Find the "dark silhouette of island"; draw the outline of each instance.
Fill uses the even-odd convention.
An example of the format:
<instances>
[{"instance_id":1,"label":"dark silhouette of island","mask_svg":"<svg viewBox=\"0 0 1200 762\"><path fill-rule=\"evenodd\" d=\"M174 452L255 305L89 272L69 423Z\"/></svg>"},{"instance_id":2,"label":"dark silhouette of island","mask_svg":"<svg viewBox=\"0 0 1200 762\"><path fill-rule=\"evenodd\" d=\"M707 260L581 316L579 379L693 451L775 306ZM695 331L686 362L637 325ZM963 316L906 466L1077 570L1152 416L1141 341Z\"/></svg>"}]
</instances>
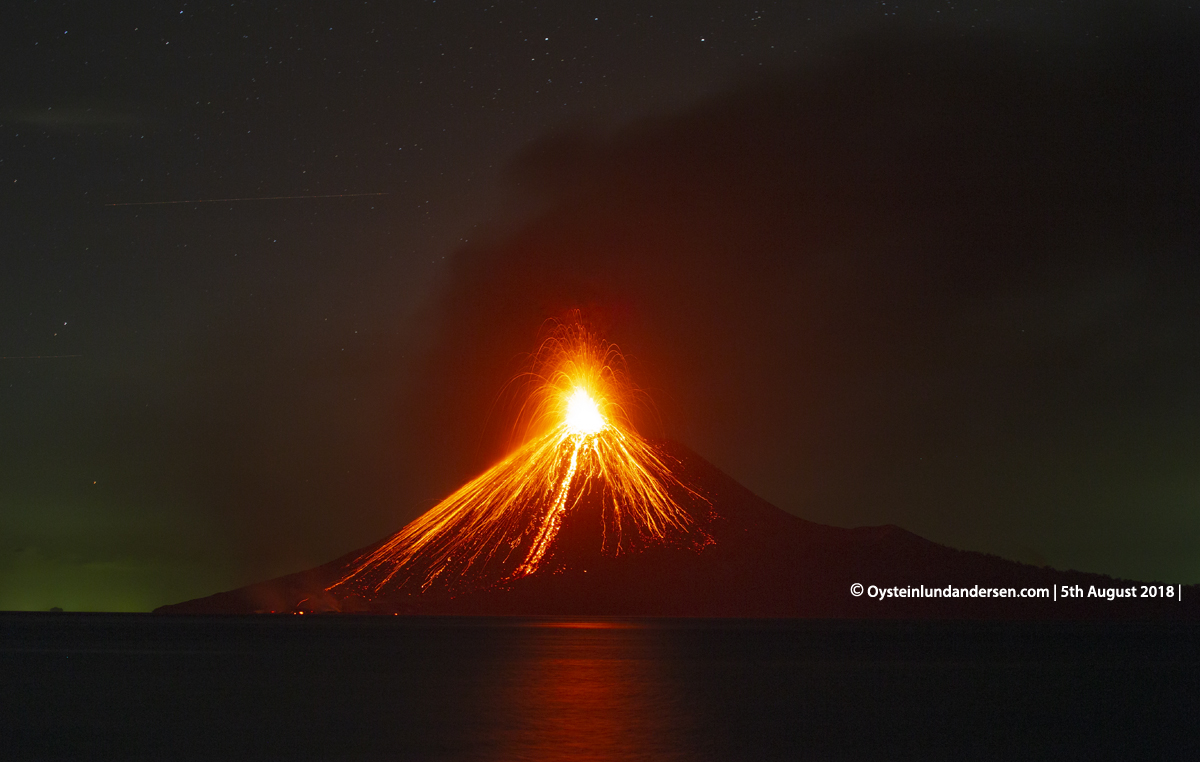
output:
<instances>
[{"instance_id":1,"label":"dark silhouette of island","mask_svg":"<svg viewBox=\"0 0 1200 762\"><path fill-rule=\"evenodd\" d=\"M427 615L728 617L750 618L1195 619L1200 611L1200 585L1122 580L1103 575L1033 566L982 553L958 550L924 539L895 525L842 529L803 520L766 502L687 448L674 442L656 442L655 447L678 466L681 479L707 500L690 503L694 531L671 542L649 543L615 555L601 551L603 500L585 494L564 517L560 532L538 571L518 578L483 574L477 579L445 579L429 586L396 584L372 590L337 584L389 538L317 567L256 584L156 609L159 614L325 613ZM1022 597L1030 589L1044 591L1043 597ZM861 595L851 593L855 584L862 585Z\"/></svg>"}]
</instances>

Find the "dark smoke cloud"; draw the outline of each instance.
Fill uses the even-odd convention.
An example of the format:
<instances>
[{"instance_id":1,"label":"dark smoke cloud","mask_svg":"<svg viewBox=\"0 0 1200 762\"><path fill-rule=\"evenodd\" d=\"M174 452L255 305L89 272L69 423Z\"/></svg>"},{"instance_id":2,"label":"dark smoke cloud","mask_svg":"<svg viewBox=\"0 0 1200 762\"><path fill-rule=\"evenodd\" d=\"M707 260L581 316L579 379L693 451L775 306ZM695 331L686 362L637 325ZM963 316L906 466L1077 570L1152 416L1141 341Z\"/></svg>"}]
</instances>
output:
<instances>
[{"instance_id":1,"label":"dark smoke cloud","mask_svg":"<svg viewBox=\"0 0 1200 762\"><path fill-rule=\"evenodd\" d=\"M419 446L413 474L433 491L447 489L497 455L503 445L492 404L547 318L579 306L631 355L634 377L656 397L664 428L780 506L810 518L845 525L894 522L951 544L1125 574L1163 571L1200 577L1195 481L1189 472L1200 453L1200 332L1197 216L1200 54L1186 19L1116 13L1079 35L874 36L796 71L752 82L682 114L641 122L613 135L567 130L538 143L514 168L514 185L543 206L513 232L461 251L433 318L438 333L403 422Z\"/></svg>"}]
</instances>

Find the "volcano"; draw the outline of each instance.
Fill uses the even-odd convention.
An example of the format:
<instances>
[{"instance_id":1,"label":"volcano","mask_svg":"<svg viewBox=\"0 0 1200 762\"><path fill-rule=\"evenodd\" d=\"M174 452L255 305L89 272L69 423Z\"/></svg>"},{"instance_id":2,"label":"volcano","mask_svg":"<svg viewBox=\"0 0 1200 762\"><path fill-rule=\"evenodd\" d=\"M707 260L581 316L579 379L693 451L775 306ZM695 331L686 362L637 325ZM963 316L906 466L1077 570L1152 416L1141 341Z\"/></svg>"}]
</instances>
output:
<instances>
[{"instance_id":1,"label":"volcano","mask_svg":"<svg viewBox=\"0 0 1200 762\"><path fill-rule=\"evenodd\" d=\"M977 552L957 550L925 539L895 526L839 528L803 520L766 502L687 448L667 440L651 443L682 484L692 491L687 528L672 540L613 553L604 546L605 503L599 490L584 495L562 518L558 533L536 571L515 577L501 570L424 585L411 582L423 578L428 568L408 569L372 595L370 587L344 583L405 532L312 569L202 598L159 608L156 612L188 614L327 613L449 615L860 618L1104 619L1195 618L1200 614L1200 586L1174 587L1167 597L1164 583L1148 584L1087 573L1032 566ZM927 595L888 596L853 595L855 583ZM970 592L1016 589L1019 597L980 597ZM1053 597L1025 598L1018 594L1028 588L1053 590ZM965 591L961 597L944 596L947 587ZM1063 588L1081 591L1078 597L1063 597ZM1133 589L1137 597L1105 594Z\"/></svg>"},{"instance_id":2,"label":"volcano","mask_svg":"<svg viewBox=\"0 0 1200 762\"><path fill-rule=\"evenodd\" d=\"M316 568L239 589L158 609L162 613L355 613L469 615L618 615L714 617L1107 617L1184 616L1200 599L1171 584L1152 585L1035 567L935 544L894 526L842 529L808 522L769 505L682 444L645 439L635 430L629 410L639 397L616 346L597 339L577 316L555 326L531 360L514 429L521 443L504 459L388 538Z\"/></svg>"}]
</instances>

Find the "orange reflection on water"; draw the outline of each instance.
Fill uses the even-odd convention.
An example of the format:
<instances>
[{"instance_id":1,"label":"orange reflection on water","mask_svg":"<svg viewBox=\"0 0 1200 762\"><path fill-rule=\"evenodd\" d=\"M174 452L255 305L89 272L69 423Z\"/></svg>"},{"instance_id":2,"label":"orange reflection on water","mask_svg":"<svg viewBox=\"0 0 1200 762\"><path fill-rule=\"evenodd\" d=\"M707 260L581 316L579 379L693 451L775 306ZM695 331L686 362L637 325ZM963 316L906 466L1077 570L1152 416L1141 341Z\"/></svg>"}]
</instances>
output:
<instances>
[{"instance_id":1,"label":"orange reflection on water","mask_svg":"<svg viewBox=\"0 0 1200 762\"><path fill-rule=\"evenodd\" d=\"M626 629L641 628L646 626L635 621L620 619L604 619L602 620L555 620L531 623L531 626L538 627L564 629Z\"/></svg>"},{"instance_id":2,"label":"orange reflection on water","mask_svg":"<svg viewBox=\"0 0 1200 762\"><path fill-rule=\"evenodd\" d=\"M551 760L676 760L695 759L697 733L684 699L661 666L662 644L660 632L619 621L542 622L530 629L526 653L517 660L504 693L508 721L498 759L544 762Z\"/></svg>"}]
</instances>

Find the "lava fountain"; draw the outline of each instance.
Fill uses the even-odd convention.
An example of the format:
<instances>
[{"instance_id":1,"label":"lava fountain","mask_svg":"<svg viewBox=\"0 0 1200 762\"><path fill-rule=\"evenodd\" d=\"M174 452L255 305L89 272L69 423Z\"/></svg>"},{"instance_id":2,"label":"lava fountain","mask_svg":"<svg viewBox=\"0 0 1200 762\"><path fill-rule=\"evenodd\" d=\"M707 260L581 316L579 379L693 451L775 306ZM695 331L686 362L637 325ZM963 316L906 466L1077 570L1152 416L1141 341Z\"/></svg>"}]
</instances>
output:
<instances>
[{"instance_id":1,"label":"lava fountain","mask_svg":"<svg viewBox=\"0 0 1200 762\"><path fill-rule=\"evenodd\" d=\"M674 476L671 459L637 433L626 410L638 393L629 380L619 348L595 337L577 317L557 324L532 358L531 369L516 378L524 399L514 431L521 443L509 456L446 498L351 566L351 571L328 589L336 595L356 594L371 598L394 591L418 593L437 587L453 593L507 583L555 568L551 562L564 523L583 502L600 506L601 530L594 539L597 551L609 556L638 551L656 544L706 545L710 540L695 515L707 516L708 500Z\"/></svg>"}]
</instances>

